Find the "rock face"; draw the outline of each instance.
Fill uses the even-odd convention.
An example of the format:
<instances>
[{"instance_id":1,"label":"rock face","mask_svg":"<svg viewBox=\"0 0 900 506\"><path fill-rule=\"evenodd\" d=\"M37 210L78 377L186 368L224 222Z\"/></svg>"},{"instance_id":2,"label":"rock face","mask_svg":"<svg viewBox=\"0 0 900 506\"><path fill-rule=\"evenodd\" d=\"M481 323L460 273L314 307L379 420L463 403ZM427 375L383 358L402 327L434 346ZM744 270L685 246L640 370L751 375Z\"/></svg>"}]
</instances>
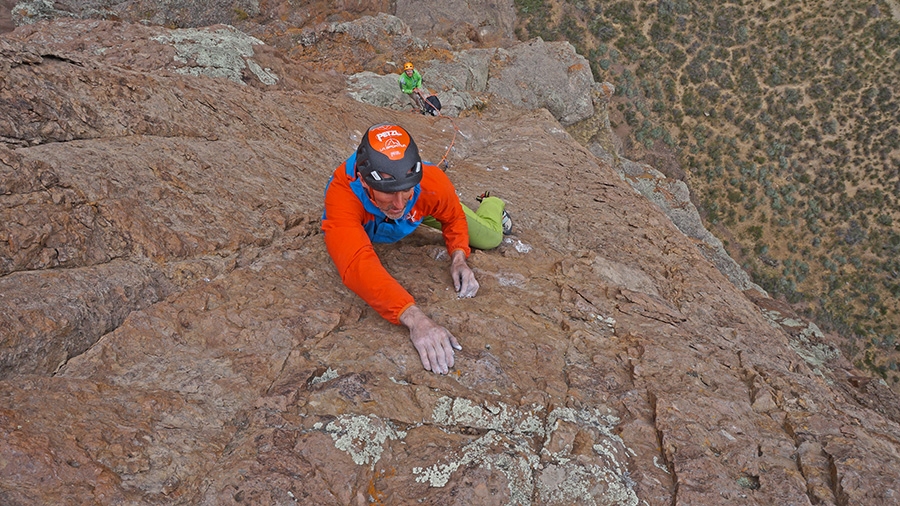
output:
<instances>
[{"instance_id":1,"label":"rock face","mask_svg":"<svg viewBox=\"0 0 900 506\"><path fill-rule=\"evenodd\" d=\"M12 30L14 27L12 20L12 8L15 4L15 0L0 0L0 33L4 33Z\"/></svg>"},{"instance_id":2,"label":"rock face","mask_svg":"<svg viewBox=\"0 0 900 506\"><path fill-rule=\"evenodd\" d=\"M424 37L434 38L438 36L458 45L473 43L480 45L500 45L515 38L514 33L517 18L513 0L453 0L437 2L431 1L424 2L415 0L398 0L396 4L395 15L405 21L414 33Z\"/></svg>"},{"instance_id":3,"label":"rock face","mask_svg":"<svg viewBox=\"0 0 900 506\"><path fill-rule=\"evenodd\" d=\"M443 105L442 114L453 117L468 113L489 101L499 101L517 108L534 109L547 109L564 127L590 119L595 113L592 96L595 84L587 61L567 42L544 43L540 38L508 48L470 49L453 53L450 59L445 55L439 59L428 60L419 65L423 80L423 86L437 95ZM411 100L399 90L397 74L391 73L384 75L366 71L350 76L348 86L351 96L365 103L400 110L411 110Z\"/></svg>"},{"instance_id":4,"label":"rock face","mask_svg":"<svg viewBox=\"0 0 900 506\"><path fill-rule=\"evenodd\" d=\"M237 18L260 15L260 8L258 0L183 0L179 1L127 0L65 0L50 2L43 0L23 0L15 4L13 11L13 18L17 25L29 24L41 20L72 17L79 18L129 19L159 25L182 26L201 26L228 23Z\"/></svg>"},{"instance_id":5,"label":"rock face","mask_svg":"<svg viewBox=\"0 0 900 506\"><path fill-rule=\"evenodd\" d=\"M60 20L23 26L0 40L0 504L539 504L543 505L900 504L900 408L887 387L854 371L815 326L790 316L776 301L736 288L658 206L635 191L614 168L573 139L549 110L496 106L462 118L427 117L358 102L342 90L344 82L286 60L279 52L220 26L191 32L105 21ZM326 253L319 228L323 188L333 168L351 153L369 124L397 121L411 130L426 160L448 160L447 172L468 205L485 189L507 200L517 231L494 251L475 251L470 259L482 286L476 299L455 298L440 234L423 230L396 244L376 248L384 263L432 318L452 331L464 346L450 375L424 372L404 328L390 325L344 288ZM236 41L217 65L178 52L185 41ZM208 67L235 71L211 78Z\"/></svg>"}]
</instances>

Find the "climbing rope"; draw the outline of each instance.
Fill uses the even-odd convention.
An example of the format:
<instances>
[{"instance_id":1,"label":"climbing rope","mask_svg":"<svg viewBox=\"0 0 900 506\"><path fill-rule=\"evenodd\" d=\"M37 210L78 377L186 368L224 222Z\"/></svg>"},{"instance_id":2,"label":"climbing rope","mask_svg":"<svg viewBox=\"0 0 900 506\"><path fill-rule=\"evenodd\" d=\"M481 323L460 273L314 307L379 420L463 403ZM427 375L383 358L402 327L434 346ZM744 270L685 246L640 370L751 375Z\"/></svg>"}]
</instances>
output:
<instances>
[{"instance_id":1,"label":"climbing rope","mask_svg":"<svg viewBox=\"0 0 900 506\"><path fill-rule=\"evenodd\" d=\"M459 129L451 117L443 115L440 110L435 108L433 114L437 116L440 119L448 119L450 122L454 130L452 139L445 152L444 155L438 163L437 166L444 170L450 167L447 159L456 139L457 133L459 133ZM427 103L427 100L420 91L418 94L421 99L422 99L423 103Z\"/></svg>"},{"instance_id":2,"label":"climbing rope","mask_svg":"<svg viewBox=\"0 0 900 506\"><path fill-rule=\"evenodd\" d=\"M450 152L455 142L456 136L459 130L452 118L447 116L443 116L438 110L438 118L445 118L449 120L454 129L453 136L450 143L447 148L446 152L438 164L438 166L445 170L450 167L447 161Z\"/></svg>"},{"instance_id":3,"label":"climbing rope","mask_svg":"<svg viewBox=\"0 0 900 506\"><path fill-rule=\"evenodd\" d=\"M436 165L443 170L445 170L450 167L447 159L456 139L457 133L461 132L451 117L443 115L439 109L434 108L434 115L440 119L448 119L450 122L454 130L453 136L442 158ZM418 107L418 111L424 114L429 113L423 104L428 103L426 98L422 92L417 89L416 94L421 101L421 104L418 100L414 100L416 107Z\"/></svg>"}]
</instances>

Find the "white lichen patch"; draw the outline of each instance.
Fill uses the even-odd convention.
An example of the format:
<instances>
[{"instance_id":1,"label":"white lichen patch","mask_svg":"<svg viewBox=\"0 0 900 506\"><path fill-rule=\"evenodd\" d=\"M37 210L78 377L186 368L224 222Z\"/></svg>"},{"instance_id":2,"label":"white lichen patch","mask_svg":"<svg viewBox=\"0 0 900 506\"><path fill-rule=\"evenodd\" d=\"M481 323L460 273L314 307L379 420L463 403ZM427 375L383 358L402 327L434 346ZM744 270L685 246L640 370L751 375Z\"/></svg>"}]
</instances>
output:
<instances>
[{"instance_id":1,"label":"white lichen patch","mask_svg":"<svg viewBox=\"0 0 900 506\"><path fill-rule=\"evenodd\" d=\"M517 252L522 253L529 253L533 249L531 245L525 243L520 240L509 237L505 237L502 241L506 244L511 244Z\"/></svg>"},{"instance_id":2,"label":"white lichen patch","mask_svg":"<svg viewBox=\"0 0 900 506\"><path fill-rule=\"evenodd\" d=\"M247 59L247 65L251 72L258 77L263 84L270 85L276 84L278 80L278 76L268 68L263 68L253 60Z\"/></svg>"},{"instance_id":3,"label":"white lichen patch","mask_svg":"<svg viewBox=\"0 0 900 506\"><path fill-rule=\"evenodd\" d=\"M785 318L780 312L769 310L762 310L763 314L773 325L787 327L794 329L802 329L796 337L792 337L789 342L790 347L814 369L819 375L823 375L819 369L826 363L839 357L840 353L835 347L823 342L825 336L815 323L799 321L791 318Z\"/></svg>"},{"instance_id":4,"label":"white lichen patch","mask_svg":"<svg viewBox=\"0 0 900 506\"><path fill-rule=\"evenodd\" d=\"M496 276L500 286L508 286L523 287L526 283L526 278L522 275L517 273L509 274L501 273Z\"/></svg>"},{"instance_id":5,"label":"white lichen patch","mask_svg":"<svg viewBox=\"0 0 900 506\"><path fill-rule=\"evenodd\" d=\"M551 464L542 472L537 481L537 485L541 502L545 504L571 504L596 505L636 506L639 500L633 489L634 484L627 475L617 475L609 469L596 465L555 465Z\"/></svg>"},{"instance_id":6,"label":"white lichen patch","mask_svg":"<svg viewBox=\"0 0 900 506\"><path fill-rule=\"evenodd\" d=\"M507 480L509 489L509 504L530 504L536 495L546 504L586 504L635 506L639 502L627 466L627 460L636 455L613 430L620 420L613 415L595 410L558 408L543 417L543 405L522 409L502 404L480 404L464 398L441 397L435 405L432 416L435 423L449 427L461 426L489 430L486 434L463 447L457 454L431 466L413 468L417 481L435 487L444 487L457 470L477 466L503 473ZM546 448L561 425L591 435L593 456L573 454L572 444L557 444L555 453ZM534 449L541 444L546 445L539 452Z\"/></svg>"},{"instance_id":7,"label":"white lichen patch","mask_svg":"<svg viewBox=\"0 0 900 506\"><path fill-rule=\"evenodd\" d=\"M636 506L639 500L634 490L635 483L630 478L625 459L636 455L613 430L620 420L613 415L601 413L597 410L576 410L572 408L558 408L549 413L547 427L547 439L552 440L554 431L560 427L560 421L564 421L592 434L597 438L592 448L597 457L592 461L573 457L570 446L563 447L559 452L553 453L544 448L542 454L548 463L537 481L538 492L543 502L549 504L572 504L601 505L611 504L627 506Z\"/></svg>"},{"instance_id":8,"label":"white lichen patch","mask_svg":"<svg viewBox=\"0 0 900 506\"><path fill-rule=\"evenodd\" d=\"M589 316L598 322L604 325L609 328L615 328L616 320L612 317L604 317L603 315L590 313Z\"/></svg>"},{"instance_id":9,"label":"white lichen patch","mask_svg":"<svg viewBox=\"0 0 900 506\"><path fill-rule=\"evenodd\" d=\"M531 410L520 410L499 402L491 405L480 405L468 399L462 398L452 398L444 396L440 398L434 407L432 416L435 423L448 426L462 426L480 429L496 430L505 433L515 434L542 435L544 428L540 418L535 414L543 410L543 406L533 406Z\"/></svg>"},{"instance_id":10,"label":"white lichen patch","mask_svg":"<svg viewBox=\"0 0 900 506\"><path fill-rule=\"evenodd\" d=\"M489 432L482 437L465 446L461 451L462 457L456 461L443 464L436 464L427 468L416 467L412 468L413 474L417 475L416 481L420 483L428 483L432 487L443 487L449 480L451 474L461 467L467 466L484 460L487 449L494 441L497 437L496 432Z\"/></svg>"},{"instance_id":11,"label":"white lichen patch","mask_svg":"<svg viewBox=\"0 0 900 506\"><path fill-rule=\"evenodd\" d=\"M659 462L658 456L654 456L653 461L654 466L662 470L667 474L670 474L668 467L664 465L661 465Z\"/></svg>"},{"instance_id":12,"label":"white lichen patch","mask_svg":"<svg viewBox=\"0 0 900 506\"><path fill-rule=\"evenodd\" d=\"M778 312L765 309L762 309L761 311L767 322L774 328L781 328L780 321L782 315Z\"/></svg>"},{"instance_id":13,"label":"white lichen patch","mask_svg":"<svg viewBox=\"0 0 900 506\"><path fill-rule=\"evenodd\" d=\"M324 373L320 376L315 377L310 380L309 384L312 385L329 381L338 377L338 372L329 367Z\"/></svg>"},{"instance_id":14,"label":"white lichen patch","mask_svg":"<svg viewBox=\"0 0 900 506\"><path fill-rule=\"evenodd\" d=\"M496 279L500 286L510 286L520 288L524 288L527 284L527 278L519 273L496 272L488 271L480 269L476 269L475 271L477 275L481 276L482 275L490 276Z\"/></svg>"},{"instance_id":15,"label":"white lichen patch","mask_svg":"<svg viewBox=\"0 0 900 506\"><path fill-rule=\"evenodd\" d=\"M781 321L782 325L790 327L801 327L805 324L804 323L798 320L790 318L787 318Z\"/></svg>"},{"instance_id":16,"label":"white lichen patch","mask_svg":"<svg viewBox=\"0 0 900 506\"><path fill-rule=\"evenodd\" d=\"M20 26L28 24L33 24L42 20L52 19L62 17L73 17L71 13L56 9L54 1L48 0L27 0L16 3L11 10L12 21L15 26ZM101 18L110 11L98 11L91 9L91 11L97 13Z\"/></svg>"},{"instance_id":17,"label":"white lichen patch","mask_svg":"<svg viewBox=\"0 0 900 506\"><path fill-rule=\"evenodd\" d=\"M357 465L371 465L373 470L383 451L383 445L388 439L397 440L405 438L406 432L395 429L390 421L383 420L374 415L344 415L328 424L325 429L331 436L337 448L348 453Z\"/></svg>"},{"instance_id":18,"label":"white lichen patch","mask_svg":"<svg viewBox=\"0 0 900 506\"><path fill-rule=\"evenodd\" d=\"M791 339L789 343L790 347L802 358L816 370L829 361L833 360L839 356L840 352L835 348L825 343L811 343L806 332L809 329L805 329L797 339Z\"/></svg>"},{"instance_id":19,"label":"white lichen patch","mask_svg":"<svg viewBox=\"0 0 900 506\"><path fill-rule=\"evenodd\" d=\"M511 505L530 504L534 488L533 471L539 464L539 459L528 446L521 441L505 437L496 431L489 431L483 436L463 447L459 459L446 463L439 463L427 468L416 467L411 470L417 475L416 482L427 483L432 487L442 487L447 484L453 472L461 468L472 466L478 466L488 469L494 469L502 473L507 480Z\"/></svg>"},{"instance_id":20,"label":"white lichen patch","mask_svg":"<svg viewBox=\"0 0 900 506\"><path fill-rule=\"evenodd\" d=\"M250 70L263 84L274 85L279 78L269 69L264 69L251 59L254 54L253 46L265 43L232 27L228 26L216 30L202 29L181 29L173 30L168 34L155 37L152 40L173 45L176 51L175 61L187 65L176 69L177 72L192 75L203 75L211 77L222 77L243 84L242 73L245 68Z\"/></svg>"},{"instance_id":21,"label":"white lichen patch","mask_svg":"<svg viewBox=\"0 0 900 506\"><path fill-rule=\"evenodd\" d=\"M561 128L553 127L548 129L548 132L554 135L564 137L568 137L569 135L567 131Z\"/></svg>"}]
</instances>

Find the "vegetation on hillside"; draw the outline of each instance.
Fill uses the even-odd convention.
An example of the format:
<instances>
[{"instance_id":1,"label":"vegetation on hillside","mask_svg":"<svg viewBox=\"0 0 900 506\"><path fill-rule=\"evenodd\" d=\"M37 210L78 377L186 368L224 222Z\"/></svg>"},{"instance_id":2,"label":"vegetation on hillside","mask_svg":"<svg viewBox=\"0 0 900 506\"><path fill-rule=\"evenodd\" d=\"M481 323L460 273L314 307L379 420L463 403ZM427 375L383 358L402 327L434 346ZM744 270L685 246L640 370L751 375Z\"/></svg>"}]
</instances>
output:
<instances>
[{"instance_id":1,"label":"vegetation on hillside","mask_svg":"<svg viewBox=\"0 0 900 506\"><path fill-rule=\"evenodd\" d=\"M845 351L858 367L874 372L900 390L900 160L900 4L897 0L752 1L672 0L515 0L521 20L517 35L522 39L567 40L590 61L597 81L611 81L617 88L613 111L620 131L627 126L631 149L625 156L636 160L649 153L670 150L677 158L710 230L718 232L734 258L773 296L784 298L816 322L846 338Z\"/></svg>"}]
</instances>

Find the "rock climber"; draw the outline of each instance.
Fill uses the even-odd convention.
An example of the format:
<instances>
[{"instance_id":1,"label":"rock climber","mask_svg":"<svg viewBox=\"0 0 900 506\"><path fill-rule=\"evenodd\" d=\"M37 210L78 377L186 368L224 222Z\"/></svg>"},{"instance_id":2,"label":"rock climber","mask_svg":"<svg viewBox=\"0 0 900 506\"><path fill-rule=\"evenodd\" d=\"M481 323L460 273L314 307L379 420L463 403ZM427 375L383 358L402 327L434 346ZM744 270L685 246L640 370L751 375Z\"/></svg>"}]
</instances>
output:
<instances>
[{"instance_id":1,"label":"rock climber","mask_svg":"<svg viewBox=\"0 0 900 506\"><path fill-rule=\"evenodd\" d=\"M416 304L413 298L384 268L373 249L372 243L393 243L410 234L422 223L440 229L450 258L450 275L458 297L467 298L476 296L479 285L472 270L466 262L472 248L491 249L502 243L503 235L511 233L512 224L503 201L486 193L479 197L481 204L475 212L461 203L454 186L444 172L435 165L422 162L415 141L402 126L386 123L372 126L366 131L356 151L336 169L326 185L322 228L327 249L345 285L353 291L389 322L406 326L424 369L444 375L454 366L454 351L462 349L456 337L428 317Z\"/></svg>"},{"instance_id":2,"label":"rock climber","mask_svg":"<svg viewBox=\"0 0 900 506\"><path fill-rule=\"evenodd\" d=\"M398 80L401 91L410 96L416 106L421 110L427 110L425 102L429 93L423 86L423 80L421 75L411 62L406 62L400 75Z\"/></svg>"}]
</instances>

